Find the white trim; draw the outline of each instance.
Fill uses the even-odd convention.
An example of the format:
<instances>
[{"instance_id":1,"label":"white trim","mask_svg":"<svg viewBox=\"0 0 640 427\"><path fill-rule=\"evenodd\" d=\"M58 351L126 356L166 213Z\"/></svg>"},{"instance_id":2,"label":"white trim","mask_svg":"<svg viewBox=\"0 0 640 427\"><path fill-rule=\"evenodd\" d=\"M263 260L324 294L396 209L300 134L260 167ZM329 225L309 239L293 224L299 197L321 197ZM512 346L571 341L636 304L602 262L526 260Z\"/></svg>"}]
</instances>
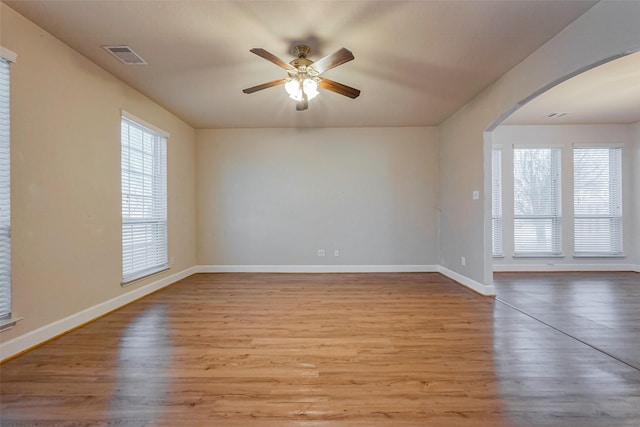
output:
<instances>
[{"instance_id":1,"label":"white trim","mask_svg":"<svg viewBox=\"0 0 640 427\"><path fill-rule=\"evenodd\" d=\"M6 317L1 319L0 320L0 332L3 332L13 328L16 324L19 321L23 320L23 317Z\"/></svg>"},{"instance_id":2,"label":"white trim","mask_svg":"<svg viewBox=\"0 0 640 427\"><path fill-rule=\"evenodd\" d=\"M169 263L164 263L164 264L150 268L140 271L135 272L124 277L121 282L121 287L126 287L130 286L136 282L144 279L150 276L156 275L166 271L170 269Z\"/></svg>"},{"instance_id":3,"label":"white trim","mask_svg":"<svg viewBox=\"0 0 640 427\"><path fill-rule=\"evenodd\" d=\"M640 273L640 264L632 266L633 268L633 270L631 270L637 273Z\"/></svg>"},{"instance_id":4,"label":"white trim","mask_svg":"<svg viewBox=\"0 0 640 427\"><path fill-rule=\"evenodd\" d=\"M0 46L0 57L1 57L8 61L12 63L15 63L17 59L17 54L14 52L2 46Z\"/></svg>"},{"instance_id":5,"label":"white trim","mask_svg":"<svg viewBox=\"0 0 640 427\"><path fill-rule=\"evenodd\" d=\"M168 139L170 136L169 132L166 131L140 118L131 113L130 113L123 109L121 109L121 115L126 118L135 122L140 125L149 129L157 133L162 135Z\"/></svg>"},{"instance_id":6,"label":"white trim","mask_svg":"<svg viewBox=\"0 0 640 427\"><path fill-rule=\"evenodd\" d=\"M512 144L512 149L530 149L537 148L542 149L559 148L561 149L565 148L565 145L561 143L555 143L551 142L547 143L543 142L517 142Z\"/></svg>"},{"instance_id":7,"label":"white trim","mask_svg":"<svg viewBox=\"0 0 640 427\"><path fill-rule=\"evenodd\" d=\"M0 362L56 337L97 318L169 285L198 272L197 267L192 267L185 270L163 278L121 295L83 310L64 318L17 337L5 342L0 343Z\"/></svg>"},{"instance_id":8,"label":"white trim","mask_svg":"<svg viewBox=\"0 0 640 427\"><path fill-rule=\"evenodd\" d=\"M523 259L521 258L528 259L542 258L557 259L561 259L566 257L563 253L554 254L552 253L547 253L523 252L519 253L515 252L512 257L515 259Z\"/></svg>"},{"instance_id":9,"label":"white trim","mask_svg":"<svg viewBox=\"0 0 640 427\"><path fill-rule=\"evenodd\" d=\"M438 272L442 274L464 286L480 294L486 296L495 296L495 289L493 285L486 285L469 278L463 275L453 271L443 266L439 265L438 268Z\"/></svg>"},{"instance_id":10,"label":"white trim","mask_svg":"<svg viewBox=\"0 0 640 427\"><path fill-rule=\"evenodd\" d=\"M196 267L199 273L243 272L260 273L358 273L391 272L438 272L438 266L434 265L200 265Z\"/></svg>"},{"instance_id":11,"label":"white trim","mask_svg":"<svg viewBox=\"0 0 640 427\"><path fill-rule=\"evenodd\" d=\"M595 258L622 259L626 258L626 255L624 253L614 254L599 253L591 252L586 252L584 253L577 253L573 255L574 260L575 259L591 259Z\"/></svg>"},{"instance_id":12,"label":"white trim","mask_svg":"<svg viewBox=\"0 0 640 427\"><path fill-rule=\"evenodd\" d=\"M559 264L548 263L544 264L493 264L493 272L537 272L572 271L576 272L603 271L634 271L638 272L638 267L640 266L629 264L596 264L592 263L578 264Z\"/></svg>"},{"instance_id":13,"label":"white trim","mask_svg":"<svg viewBox=\"0 0 640 427\"><path fill-rule=\"evenodd\" d=\"M624 148L625 144L622 142L611 142L607 143L597 142L580 142L578 143L572 143L572 148Z\"/></svg>"},{"instance_id":14,"label":"white trim","mask_svg":"<svg viewBox=\"0 0 640 427\"><path fill-rule=\"evenodd\" d=\"M464 286L482 295L491 296L495 295L495 290L493 285L485 285L448 269L439 265L201 265L196 267L199 273L245 272L248 273L375 273L386 272L390 273L411 272L437 272L446 276Z\"/></svg>"}]
</instances>

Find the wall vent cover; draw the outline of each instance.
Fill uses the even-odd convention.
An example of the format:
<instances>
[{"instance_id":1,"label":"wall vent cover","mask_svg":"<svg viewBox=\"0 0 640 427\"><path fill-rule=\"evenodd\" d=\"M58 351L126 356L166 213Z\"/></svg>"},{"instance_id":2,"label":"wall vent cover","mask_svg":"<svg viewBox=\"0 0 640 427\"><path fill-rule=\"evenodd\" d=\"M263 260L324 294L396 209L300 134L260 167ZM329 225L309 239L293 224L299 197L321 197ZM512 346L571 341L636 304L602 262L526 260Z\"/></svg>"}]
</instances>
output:
<instances>
[{"instance_id":1,"label":"wall vent cover","mask_svg":"<svg viewBox=\"0 0 640 427\"><path fill-rule=\"evenodd\" d=\"M128 46L124 45L110 46L104 45L106 46L101 46L114 56L120 61L125 64L148 64L145 60Z\"/></svg>"}]
</instances>

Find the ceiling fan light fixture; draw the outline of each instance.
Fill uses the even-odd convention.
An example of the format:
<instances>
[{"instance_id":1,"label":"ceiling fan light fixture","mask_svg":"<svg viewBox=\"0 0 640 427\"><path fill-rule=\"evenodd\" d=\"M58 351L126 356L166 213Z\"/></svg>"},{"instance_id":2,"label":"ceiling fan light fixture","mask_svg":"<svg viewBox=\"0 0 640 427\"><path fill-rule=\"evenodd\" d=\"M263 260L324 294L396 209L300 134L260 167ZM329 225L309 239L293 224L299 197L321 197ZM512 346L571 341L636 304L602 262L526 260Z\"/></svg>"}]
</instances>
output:
<instances>
[{"instance_id":1,"label":"ceiling fan light fixture","mask_svg":"<svg viewBox=\"0 0 640 427\"><path fill-rule=\"evenodd\" d=\"M307 96L309 100L313 99L314 97L318 95L318 78L314 78L308 77L304 79L303 84L303 90Z\"/></svg>"},{"instance_id":2,"label":"ceiling fan light fixture","mask_svg":"<svg viewBox=\"0 0 640 427\"><path fill-rule=\"evenodd\" d=\"M318 89L319 79L317 78L306 76L300 76L298 77L290 77L286 79L284 85L285 89L291 98L296 101L302 101L305 94L308 101L314 98L319 94Z\"/></svg>"},{"instance_id":3,"label":"ceiling fan light fixture","mask_svg":"<svg viewBox=\"0 0 640 427\"><path fill-rule=\"evenodd\" d=\"M302 100L302 87L298 78L287 78L284 86L286 91L292 99L298 101Z\"/></svg>"}]
</instances>

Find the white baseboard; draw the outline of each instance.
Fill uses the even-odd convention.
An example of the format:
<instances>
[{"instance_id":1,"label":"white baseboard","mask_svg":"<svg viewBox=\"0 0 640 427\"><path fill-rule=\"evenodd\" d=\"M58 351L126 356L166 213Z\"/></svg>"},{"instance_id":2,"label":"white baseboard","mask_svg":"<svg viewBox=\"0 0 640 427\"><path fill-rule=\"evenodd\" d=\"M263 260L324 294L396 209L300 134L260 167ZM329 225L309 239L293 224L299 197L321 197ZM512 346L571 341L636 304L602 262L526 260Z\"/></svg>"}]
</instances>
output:
<instances>
[{"instance_id":1,"label":"white baseboard","mask_svg":"<svg viewBox=\"0 0 640 427\"><path fill-rule=\"evenodd\" d=\"M493 285L488 286L439 265L199 265L194 267L197 273L222 273L226 272L259 273L347 273L406 272L438 272L483 295L496 295ZM534 264L500 265L495 264L493 271L498 272L575 271L625 271L640 272L640 265L620 264L583 264L561 265Z\"/></svg>"},{"instance_id":2,"label":"white baseboard","mask_svg":"<svg viewBox=\"0 0 640 427\"><path fill-rule=\"evenodd\" d=\"M189 276L198 272L197 267L192 267L185 270L163 278L101 303L44 326L8 341L0 343L0 362L5 360L60 335L116 309Z\"/></svg>"},{"instance_id":3,"label":"white baseboard","mask_svg":"<svg viewBox=\"0 0 640 427\"><path fill-rule=\"evenodd\" d=\"M438 272L444 275L466 287L482 295L487 296L495 296L495 289L493 285L486 285L476 281L458 273L448 269L440 265L438 268Z\"/></svg>"},{"instance_id":4,"label":"white baseboard","mask_svg":"<svg viewBox=\"0 0 640 427\"><path fill-rule=\"evenodd\" d=\"M397 272L438 272L438 266L434 265L200 265L196 267L200 273L242 272L253 273L352 273Z\"/></svg>"},{"instance_id":5,"label":"white baseboard","mask_svg":"<svg viewBox=\"0 0 640 427\"><path fill-rule=\"evenodd\" d=\"M462 275L438 265L201 265L197 267L199 273L243 272L262 273L374 273L387 272L391 273L396 272L438 272L465 286L482 295L491 296L495 295L495 291L493 285L488 286L475 281Z\"/></svg>"},{"instance_id":6,"label":"white baseboard","mask_svg":"<svg viewBox=\"0 0 640 427\"><path fill-rule=\"evenodd\" d=\"M493 264L493 272L575 272L616 271L624 271L639 272L638 266L631 264Z\"/></svg>"}]
</instances>

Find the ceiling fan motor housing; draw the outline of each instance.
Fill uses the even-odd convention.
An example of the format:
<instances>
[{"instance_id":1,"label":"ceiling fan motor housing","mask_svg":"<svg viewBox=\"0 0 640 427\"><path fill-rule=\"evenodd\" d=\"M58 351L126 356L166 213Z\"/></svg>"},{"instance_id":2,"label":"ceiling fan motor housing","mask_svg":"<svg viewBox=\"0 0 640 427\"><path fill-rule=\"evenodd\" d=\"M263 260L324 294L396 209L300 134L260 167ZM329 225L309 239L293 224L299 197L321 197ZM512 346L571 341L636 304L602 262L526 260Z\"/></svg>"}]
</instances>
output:
<instances>
[{"instance_id":1,"label":"ceiling fan motor housing","mask_svg":"<svg viewBox=\"0 0 640 427\"><path fill-rule=\"evenodd\" d=\"M296 68L299 73L303 73L308 72L309 74L313 74L312 67L309 66L314 62L305 58L301 58L299 59L295 59L290 62L291 65ZM313 73L316 75L319 73ZM293 74L298 74L294 72Z\"/></svg>"},{"instance_id":2,"label":"ceiling fan motor housing","mask_svg":"<svg viewBox=\"0 0 640 427\"><path fill-rule=\"evenodd\" d=\"M289 64L296 68L298 72L303 73L307 73L314 76L319 73L314 73L313 69L308 67L314 62L306 58L310 50L310 47L306 45L299 45L294 48L294 52L297 58L291 61Z\"/></svg>"}]
</instances>

